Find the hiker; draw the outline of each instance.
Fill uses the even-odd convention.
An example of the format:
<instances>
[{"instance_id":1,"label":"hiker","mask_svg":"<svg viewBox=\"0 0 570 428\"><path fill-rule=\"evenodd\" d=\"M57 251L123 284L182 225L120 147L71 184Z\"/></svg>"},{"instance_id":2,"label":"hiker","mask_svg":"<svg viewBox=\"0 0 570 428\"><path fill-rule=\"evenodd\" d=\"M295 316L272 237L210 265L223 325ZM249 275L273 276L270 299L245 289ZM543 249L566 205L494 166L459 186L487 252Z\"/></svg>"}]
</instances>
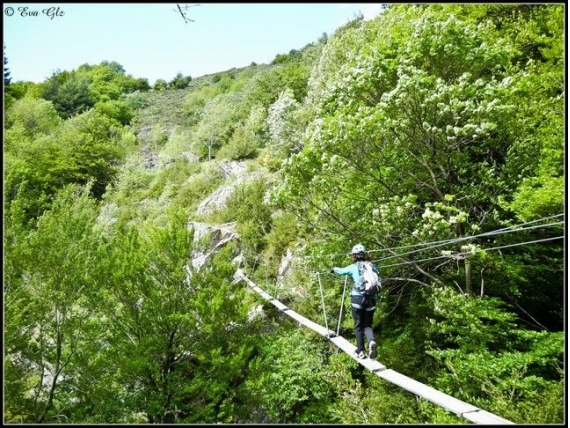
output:
<instances>
[{"instance_id":1,"label":"hiker","mask_svg":"<svg viewBox=\"0 0 570 428\"><path fill-rule=\"evenodd\" d=\"M351 306L357 345L355 352L355 357L359 359L366 358L364 339L366 337L369 347L369 357L372 359L376 358L376 344L372 327L374 313L376 302L376 295L369 295L360 290L361 282L359 267L365 261L369 263L369 256L363 245L357 244L352 249L352 257L353 263L343 268L335 267L331 269L331 272L339 275L351 275L354 282L354 286L350 294L351 298ZM380 277L377 267L372 264L372 268L376 274Z\"/></svg>"}]
</instances>

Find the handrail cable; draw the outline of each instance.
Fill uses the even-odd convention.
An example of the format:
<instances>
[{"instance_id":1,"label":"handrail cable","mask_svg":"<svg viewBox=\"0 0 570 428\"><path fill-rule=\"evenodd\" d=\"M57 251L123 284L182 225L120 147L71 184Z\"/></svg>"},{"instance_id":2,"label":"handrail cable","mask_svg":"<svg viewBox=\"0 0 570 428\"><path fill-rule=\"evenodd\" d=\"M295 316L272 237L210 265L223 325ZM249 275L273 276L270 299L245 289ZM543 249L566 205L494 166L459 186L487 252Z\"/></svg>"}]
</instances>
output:
<instances>
[{"instance_id":1,"label":"handrail cable","mask_svg":"<svg viewBox=\"0 0 570 428\"><path fill-rule=\"evenodd\" d=\"M417 250L372 260L375 263L377 263L394 258L401 258L404 256L416 253L421 251L428 250L440 247L448 243L454 243L467 240L485 236L490 236L526 230L530 230L543 227L549 227L565 223L559 222L523 228L521 226L527 225L539 221L561 216L562 214L557 215L505 228L468 237L457 238L450 240L435 241L426 243L422 243L405 246L390 248L393 249L398 249L423 245L439 244ZM461 252L453 255L445 255L387 265L381 266L385 268L417 263L451 257L459 258L472 252ZM476 251L488 251L522 245L547 241L563 238L565 236L557 236L559 237L548 238L541 240L530 241L498 247L483 249ZM309 257L317 257L315 256L299 256L303 259ZM379 250L371 250L368 252L381 251ZM258 255L255 259L255 263L259 257ZM336 254L337 255L347 255L345 254ZM520 227L517 229L512 229L516 227ZM336 256L334 254L328 256ZM329 273L328 271L321 273Z\"/></svg>"},{"instance_id":2,"label":"handrail cable","mask_svg":"<svg viewBox=\"0 0 570 428\"><path fill-rule=\"evenodd\" d=\"M537 225L531 228L525 228L524 226L562 216L565 214L557 214L557 215L546 217L500 229L466 237L455 238L437 241L427 242L387 248L373 249L367 251L370 253L382 251L395 250L413 247L430 245L444 243L448 244L481 237L497 235L504 233L509 233L515 231L530 230L530 229L553 226L557 225L564 224L564 221L553 223ZM307 255L305 256L299 256L299 258L307 259L319 257L323 257L326 255ZM335 254L328 254L327 257L343 256L347 256L347 253L339 253Z\"/></svg>"},{"instance_id":3,"label":"handrail cable","mask_svg":"<svg viewBox=\"0 0 570 428\"><path fill-rule=\"evenodd\" d=\"M406 262L398 263L390 265L383 265L382 268L392 267L421 262L425 261L429 261L444 258L454 258L458 259L469 254L472 254L473 252L460 252L455 254L438 256L419 260L414 260ZM481 249L476 249L475 252L489 251L524 245L535 243L544 242L558 239L565 238L565 236L559 236L555 237L547 238L537 240L520 243L512 244L496 247ZM376 263L378 261L372 260Z\"/></svg>"},{"instance_id":4,"label":"handrail cable","mask_svg":"<svg viewBox=\"0 0 570 428\"><path fill-rule=\"evenodd\" d=\"M388 256L377 260L387 260L403 256L420 252L420 251L431 250L431 249L441 247L447 244L454 244L458 242L467 241L474 238L479 238L484 236L488 236L501 235L506 233L519 232L523 230L527 230L538 229L544 227L555 226L559 224L564 224L564 222L559 222L557 223L553 223L534 226L517 229L505 230L501 232L490 232L486 233L476 236L464 236L466 237L452 239L448 241L438 241L442 244L435 245L425 248L421 248L418 250L411 251L404 253ZM430 243L422 244L423 245L427 245Z\"/></svg>"},{"instance_id":5,"label":"handrail cable","mask_svg":"<svg viewBox=\"0 0 570 428\"><path fill-rule=\"evenodd\" d=\"M413 254L418 252L440 247L448 244L460 242L472 239L476 237L492 236L502 234L515 232L525 230L530 230L538 228L547 227L565 223L563 222L558 222L545 225L540 225L518 229L504 230L500 232L490 232L470 237L455 238L455 239L447 241L438 241L443 243L437 245L433 245L429 247L395 255L388 256L381 259L377 259L377 261L388 260L388 259L397 258L406 255ZM424 244L427 245L428 243Z\"/></svg>"},{"instance_id":6,"label":"handrail cable","mask_svg":"<svg viewBox=\"0 0 570 428\"><path fill-rule=\"evenodd\" d=\"M388 265L382 265L381 267L383 268L400 266L410 264L414 264L426 261L430 261L445 258L461 259L464 256L478 252L489 251L530 244L543 242L550 241L558 239L562 239L566 237L562 235L563 236L559 236L547 238L519 243L506 245L495 247L479 249L475 249L474 251L460 252L454 254L437 256L418 260L414 260ZM377 260L370 260L376 264L384 259L379 259ZM321 272L324 273L330 273L328 272Z\"/></svg>"},{"instance_id":7,"label":"handrail cable","mask_svg":"<svg viewBox=\"0 0 570 428\"><path fill-rule=\"evenodd\" d=\"M323 289L321 281L320 275L317 271L317 276L319 284L321 297L322 307L324 316L325 326L326 330L329 331L328 327L326 311L325 306L324 296Z\"/></svg>"},{"instance_id":8,"label":"handrail cable","mask_svg":"<svg viewBox=\"0 0 570 428\"><path fill-rule=\"evenodd\" d=\"M343 291L342 299L341 302L341 306L339 315L338 320L336 335L338 336L340 331L340 327L342 318L345 296L347 285L348 276L345 276Z\"/></svg>"},{"instance_id":9,"label":"handrail cable","mask_svg":"<svg viewBox=\"0 0 570 428\"><path fill-rule=\"evenodd\" d=\"M368 252L374 252L400 249L410 247L420 246L433 244L446 243L452 243L463 240L496 235L504 233L509 233L512 231L517 231L526 230L548 226L564 224L564 220L554 223L543 224L527 228L526 226L541 221L562 216L563 214L559 214L554 216L539 219L519 224L510 226L492 231L486 232L476 235L469 236L467 237L453 238L445 240L414 244L389 248L371 250Z\"/></svg>"}]
</instances>

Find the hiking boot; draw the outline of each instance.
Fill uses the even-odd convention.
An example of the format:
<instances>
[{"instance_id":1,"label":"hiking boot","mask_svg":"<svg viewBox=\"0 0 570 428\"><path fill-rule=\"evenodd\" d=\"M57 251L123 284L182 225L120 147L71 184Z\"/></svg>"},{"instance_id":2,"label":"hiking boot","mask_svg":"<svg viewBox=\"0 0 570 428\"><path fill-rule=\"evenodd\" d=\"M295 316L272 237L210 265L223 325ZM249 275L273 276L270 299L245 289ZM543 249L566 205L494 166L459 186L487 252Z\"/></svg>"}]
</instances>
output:
<instances>
[{"instance_id":1,"label":"hiking boot","mask_svg":"<svg viewBox=\"0 0 570 428\"><path fill-rule=\"evenodd\" d=\"M369 356L371 359L375 359L377 355L376 347L377 347L376 343L375 341L371 341L369 345Z\"/></svg>"},{"instance_id":2,"label":"hiking boot","mask_svg":"<svg viewBox=\"0 0 570 428\"><path fill-rule=\"evenodd\" d=\"M355 350L355 355L354 353L355 358L359 359L363 359L367 357L363 350L361 351Z\"/></svg>"}]
</instances>

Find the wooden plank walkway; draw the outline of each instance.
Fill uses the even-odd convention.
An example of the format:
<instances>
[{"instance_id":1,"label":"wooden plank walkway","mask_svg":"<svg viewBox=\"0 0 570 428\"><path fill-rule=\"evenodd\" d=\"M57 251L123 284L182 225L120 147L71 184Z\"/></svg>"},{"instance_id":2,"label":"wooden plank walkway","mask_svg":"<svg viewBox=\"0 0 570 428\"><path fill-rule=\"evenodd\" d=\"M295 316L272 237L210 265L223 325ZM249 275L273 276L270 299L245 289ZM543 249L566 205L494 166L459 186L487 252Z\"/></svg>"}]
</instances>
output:
<instances>
[{"instance_id":1,"label":"wooden plank walkway","mask_svg":"<svg viewBox=\"0 0 570 428\"><path fill-rule=\"evenodd\" d=\"M347 340L328 329L312 321L293 311L281 302L274 298L264 291L246 276L239 268L235 275L236 281L243 280L255 291L284 313L295 320L326 338L351 357L359 364L378 376L386 380L457 415L477 424L493 425L514 424L513 422L488 412L450 396L393 370L373 359L358 359L354 356L355 346Z\"/></svg>"}]
</instances>

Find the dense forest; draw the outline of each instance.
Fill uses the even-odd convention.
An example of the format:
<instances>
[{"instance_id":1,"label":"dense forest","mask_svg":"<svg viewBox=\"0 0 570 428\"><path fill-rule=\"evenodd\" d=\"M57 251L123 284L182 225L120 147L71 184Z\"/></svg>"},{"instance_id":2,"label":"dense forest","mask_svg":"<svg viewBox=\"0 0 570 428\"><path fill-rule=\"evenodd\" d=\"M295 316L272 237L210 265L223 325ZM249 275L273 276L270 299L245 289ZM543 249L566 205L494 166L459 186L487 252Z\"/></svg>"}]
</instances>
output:
<instances>
[{"instance_id":1,"label":"dense forest","mask_svg":"<svg viewBox=\"0 0 570 428\"><path fill-rule=\"evenodd\" d=\"M384 281L373 323L378 343L378 361L403 374L517 424L561 424L565 422L565 288L564 4L391 4L371 22L358 16L332 34L264 63L193 78L182 75L150 85L146 79L134 78L114 60L54 73L42 83L25 82L10 74L10 45L4 49L4 422L9 423L320 423L343 424L460 424L468 422L366 371L322 337L300 327L233 278L237 268L297 312L320 324L339 325L342 337L354 340L351 314L340 314L344 282L328 272L334 266L348 266L350 247L359 242L369 249ZM324 292L321 298L316 273L320 273Z\"/></svg>"}]
</instances>

